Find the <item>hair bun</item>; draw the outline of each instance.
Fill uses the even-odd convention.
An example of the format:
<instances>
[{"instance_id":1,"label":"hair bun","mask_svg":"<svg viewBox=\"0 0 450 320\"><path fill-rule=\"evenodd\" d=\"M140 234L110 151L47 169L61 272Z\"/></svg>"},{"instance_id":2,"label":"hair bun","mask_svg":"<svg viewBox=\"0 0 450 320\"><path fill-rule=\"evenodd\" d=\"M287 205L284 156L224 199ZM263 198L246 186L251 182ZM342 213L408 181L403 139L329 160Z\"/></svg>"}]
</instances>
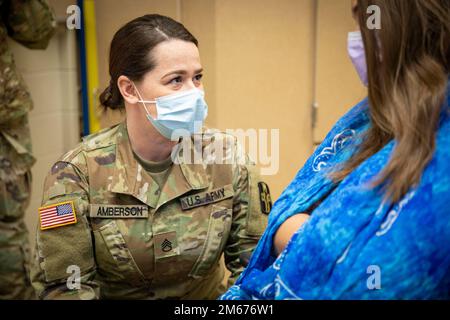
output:
<instances>
[{"instance_id":1,"label":"hair bun","mask_svg":"<svg viewBox=\"0 0 450 320\"><path fill-rule=\"evenodd\" d=\"M117 87L113 85L113 81L111 79L109 86L105 88L105 90L100 94L99 98L101 105L105 107L106 108L117 109L123 107L123 99Z\"/></svg>"}]
</instances>

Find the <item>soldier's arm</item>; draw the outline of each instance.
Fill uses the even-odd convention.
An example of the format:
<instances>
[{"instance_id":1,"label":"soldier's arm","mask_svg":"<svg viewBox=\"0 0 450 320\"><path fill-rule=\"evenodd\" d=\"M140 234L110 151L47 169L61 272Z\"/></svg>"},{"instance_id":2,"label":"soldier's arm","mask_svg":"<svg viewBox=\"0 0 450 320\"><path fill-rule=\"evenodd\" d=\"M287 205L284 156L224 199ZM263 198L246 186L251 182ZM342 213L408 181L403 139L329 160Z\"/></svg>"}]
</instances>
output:
<instances>
[{"instance_id":1,"label":"soldier's arm","mask_svg":"<svg viewBox=\"0 0 450 320\"><path fill-rule=\"evenodd\" d=\"M0 60L0 126L6 125L7 126L14 126L15 122L20 122L23 117L32 109L32 103L30 95L25 86L24 87L19 75L16 71L14 64L5 65Z\"/></svg>"},{"instance_id":2,"label":"soldier's arm","mask_svg":"<svg viewBox=\"0 0 450 320\"><path fill-rule=\"evenodd\" d=\"M45 181L42 207L65 202L73 202L77 223L41 230L45 226L41 221L38 227L36 239L36 251L30 274L33 287L40 299L94 299L99 298L99 288L94 279L96 266L93 251L93 245L87 215L89 205L88 178L84 173L84 165L81 154L69 162L59 161L53 166Z\"/></svg>"},{"instance_id":3,"label":"soldier's arm","mask_svg":"<svg viewBox=\"0 0 450 320\"><path fill-rule=\"evenodd\" d=\"M235 194L233 208L233 217L230 236L225 249L225 262L227 267L231 274L228 280L228 286L232 286L247 265L256 246L267 225L267 219L271 206L270 194L267 185L262 181L254 163L250 162L247 156L242 155L243 158L237 157L237 164L234 170L234 184Z\"/></svg>"},{"instance_id":4,"label":"soldier's arm","mask_svg":"<svg viewBox=\"0 0 450 320\"><path fill-rule=\"evenodd\" d=\"M55 15L46 0L9 0L6 4L9 8L5 18L9 36L23 45L31 49L45 49L48 45L49 41L53 35L56 25Z\"/></svg>"}]
</instances>

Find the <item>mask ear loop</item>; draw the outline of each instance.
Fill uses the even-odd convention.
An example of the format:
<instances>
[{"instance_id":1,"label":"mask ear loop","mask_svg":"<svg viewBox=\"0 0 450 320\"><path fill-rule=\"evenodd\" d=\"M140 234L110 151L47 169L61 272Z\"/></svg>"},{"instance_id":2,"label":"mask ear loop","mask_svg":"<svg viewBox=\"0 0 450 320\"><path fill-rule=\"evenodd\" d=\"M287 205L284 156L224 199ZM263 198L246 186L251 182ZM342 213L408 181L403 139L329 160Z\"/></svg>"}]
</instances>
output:
<instances>
[{"instance_id":1,"label":"mask ear loop","mask_svg":"<svg viewBox=\"0 0 450 320\"><path fill-rule=\"evenodd\" d=\"M148 117L151 117L153 120L153 118L149 112L147 108L146 103L152 104L156 104L156 101L147 101L143 100L143 99L139 91L134 83L135 82L130 82L132 83L134 88L135 88L136 92L137 93L140 100L138 102L142 103L142 105L143 105Z\"/></svg>"}]
</instances>

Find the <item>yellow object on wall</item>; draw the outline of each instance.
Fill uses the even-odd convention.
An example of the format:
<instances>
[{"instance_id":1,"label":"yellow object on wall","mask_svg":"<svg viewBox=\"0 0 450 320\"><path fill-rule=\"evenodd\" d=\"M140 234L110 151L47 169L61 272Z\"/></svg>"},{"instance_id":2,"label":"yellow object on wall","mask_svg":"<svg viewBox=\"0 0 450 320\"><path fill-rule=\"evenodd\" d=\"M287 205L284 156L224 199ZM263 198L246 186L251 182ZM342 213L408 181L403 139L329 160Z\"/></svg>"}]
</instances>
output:
<instances>
[{"instance_id":1,"label":"yellow object on wall","mask_svg":"<svg viewBox=\"0 0 450 320\"><path fill-rule=\"evenodd\" d=\"M89 132L94 133L100 130L100 124L97 110L98 106L98 89L99 85L98 68L97 39L95 8L94 0L84 0L83 4L84 16L85 44L87 69L87 76L89 115Z\"/></svg>"}]
</instances>

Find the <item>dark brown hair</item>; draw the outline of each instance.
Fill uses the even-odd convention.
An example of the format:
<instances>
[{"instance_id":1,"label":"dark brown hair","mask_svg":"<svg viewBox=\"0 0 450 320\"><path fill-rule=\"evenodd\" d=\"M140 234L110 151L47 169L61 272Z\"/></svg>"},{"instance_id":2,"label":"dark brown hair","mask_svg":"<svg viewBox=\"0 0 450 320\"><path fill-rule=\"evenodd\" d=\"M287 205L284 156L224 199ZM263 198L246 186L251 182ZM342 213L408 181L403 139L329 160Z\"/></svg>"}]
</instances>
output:
<instances>
[{"instance_id":1,"label":"dark brown hair","mask_svg":"<svg viewBox=\"0 0 450 320\"><path fill-rule=\"evenodd\" d=\"M114 36L110 46L109 65L110 83L100 96L100 102L104 107L115 109L123 107L123 98L118 88L117 83L118 78L122 75L126 76L133 81L140 81L144 75L155 67L155 63L150 54L153 48L162 42L172 39L177 39L191 42L198 46L198 41L182 24L168 17L155 14L148 14L130 21L119 29Z\"/></svg>"},{"instance_id":2,"label":"dark brown hair","mask_svg":"<svg viewBox=\"0 0 450 320\"><path fill-rule=\"evenodd\" d=\"M449 72L450 51L449 0L358 0L358 16L365 47L369 82L368 90L371 127L365 135L357 153L337 172L332 175L336 182L341 181L365 160L380 150L390 141L395 139L396 145L390 160L374 182L373 187L381 187L387 199L395 202L405 195L411 187L419 183L423 170L432 158L435 150L435 138L440 115L445 101ZM381 30L369 30L366 23L368 16L366 9L371 5L377 5L381 10Z\"/></svg>"}]
</instances>

